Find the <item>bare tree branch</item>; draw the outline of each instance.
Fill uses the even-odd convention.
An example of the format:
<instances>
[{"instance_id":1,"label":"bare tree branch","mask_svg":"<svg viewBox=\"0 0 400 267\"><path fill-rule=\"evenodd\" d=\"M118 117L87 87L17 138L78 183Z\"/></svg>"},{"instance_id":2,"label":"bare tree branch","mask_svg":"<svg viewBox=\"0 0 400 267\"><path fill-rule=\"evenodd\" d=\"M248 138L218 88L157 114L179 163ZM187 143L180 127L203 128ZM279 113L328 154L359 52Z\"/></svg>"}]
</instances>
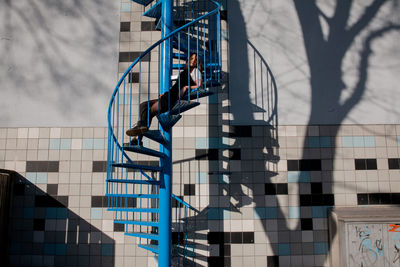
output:
<instances>
[{"instance_id":1,"label":"bare tree branch","mask_svg":"<svg viewBox=\"0 0 400 267\"><path fill-rule=\"evenodd\" d=\"M364 13L360 18L348 31L350 35L349 37L352 39L362 31L369 23L375 16L381 7L387 0L375 0L371 5L366 8ZM347 2L345 1L338 1L341 2Z\"/></svg>"},{"instance_id":2,"label":"bare tree branch","mask_svg":"<svg viewBox=\"0 0 400 267\"><path fill-rule=\"evenodd\" d=\"M367 80L369 63L368 63L370 56L373 52L371 48L372 42L377 38L393 30L400 30L400 25L394 24L388 24L388 25L372 32L369 35L364 42L363 49L361 53L361 59L359 67L359 79L355 88L354 92L348 100L342 105L344 114L347 114L354 105L357 99L360 99L363 94L365 90Z\"/></svg>"}]
</instances>

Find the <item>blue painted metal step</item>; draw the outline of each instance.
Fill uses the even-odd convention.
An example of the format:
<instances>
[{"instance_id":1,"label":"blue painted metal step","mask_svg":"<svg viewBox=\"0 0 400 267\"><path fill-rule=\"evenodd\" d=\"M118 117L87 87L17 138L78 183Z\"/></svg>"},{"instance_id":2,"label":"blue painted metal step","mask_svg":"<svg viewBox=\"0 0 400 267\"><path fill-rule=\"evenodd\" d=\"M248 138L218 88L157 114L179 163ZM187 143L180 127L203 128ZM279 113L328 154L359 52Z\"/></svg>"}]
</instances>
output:
<instances>
[{"instance_id":1,"label":"blue painted metal step","mask_svg":"<svg viewBox=\"0 0 400 267\"><path fill-rule=\"evenodd\" d=\"M114 223L122 224L135 225L147 226L158 227L159 223L159 222L146 221L142 221L124 220L114 220Z\"/></svg>"},{"instance_id":2,"label":"blue painted metal step","mask_svg":"<svg viewBox=\"0 0 400 267\"><path fill-rule=\"evenodd\" d=\"M175 106L171 109L169 113L173 115L175 115L184 112L197 106L201 104L198 102L183 100L181 98L181 100L177 102Z\"/></svg>"},{"instance_id":3,"label":"blue painted metal step","mask_svg":"<svg viewBox=\"0 0 400 267\"><path fill-rule=\"evenodd\" d=\"M147 148L142 146L136 145L132 146L124 146L124 150L127 151L134 152L151 156L159 157L160 158L164 158L165 156L165 154L158 151Z\"/></svg>"},{"instance_id":4,"label":"blue painted metal step","mask_svg":"<svg viewBox=\"0 0 400 267\"><path fill-rule=\"evenodd\" d=\"M157 254L159 253L159 249L158 245L148 244L139 244L138 247L140 247L150 251Z\"/></svg>"},{"instance_id":5,"label":"blue painted metal step","mask_svg":"<svg viewBox=\"0 0 400 267\"><path fill-rule=\"evenodd\" d=\"M106 209L109 211L113 211L130 212L135 212L152 213L158 213L159 211L159 209L149 208L110 208Z\"/></svg>"},{"instance_id":6,"label":"blue painted metal step","mask_svg":"<svg viewBox=\"0 0 400 267\"><path fill-rule=\"evenodd\" d=\"M185 53L180 53L174 52L173 54L173 58L178 59L180 58L183 62L184 61L187 59L188 55Z\"/></svg>"},{"instance_id":7,"label":"blue painted metal step","mask_svg":"<svg viewBox=\"0 0 400 267\"><path fill-rule=\"evenodd\" d=\"M161 144L166 144L166 140L164 136L161 131L157 130L150 130L145 133L142 135L152 140Z\"/></svg>"},{"instance_id":8,"label":"blue painted metal step","mask_svg":"<svg viewBox=\"0 0 400 267\"><path fill-rule=\"evenodd\" d=\"M107 182L121 183L136 184L145 184L160 185L160 182L156 180L138 180L120 179L108 179Z\"/></svg>"},{"instance_id":9,"label":"blue painted metal step","mask_svg":"<svg viewBox=\"0 0 400 267\"><path fill-rule=\"evenodd\" d=\"M155 171L161 171L161 168L157 166L139 165L131 163L113 163L112 166L116 167L120 167L124 168L140 170Z\"/></svg>"},{"instance_id":10,"label":"blue painted metal step","mask_svg":"<svg viewBox=\"0 0 400 267\"><path fill-rule=\"evenodd\" d=\"M146 6L155 0L132 0L132 1L142 5Z\"/></svg>"},{"instance_id":11,"label":"blue painted metal step","mask_svg":"<svg viewBox=\"0 0 400 267\"><path fill-rule=\"evenodd\" d=\"M158 115L157 116L159 122L165 131L166 130L172 128L179 120L182 116L183 115L172 115L168 113L170 112L168 112Z\"/></svg>"},{"instance_id":12,"label":"blue painted metal step","mask_svg":"<svg viewBox=\"0 0 400 267\"><path fill-rule=\"evenodd\" d=\"M109 197L113 197L130 198L148 198L155 199L159 198L159 195L157 194L107 194L104 196Z\"/></svg>"},{"instance_id":13,"label":"blue painted metal step","mask_svg":"<svg viewBox=\"0 0 400 267\"><path fill-rule=\"evenodd\" d=\"M142 238L150 239L155 240L159 240L159 236L157 234L153 234L137 232L129 232L125 233L125 235L137 237Z\"/></svg>"},{"instance_id":14,"label":"blue painted metal step","mask_svg":"<svg viewBox=\"0 0 400 267\"><path fill-rule=\"evenodd\" d=\"M143 16L145 16L154 18L159 19L161 16L161 9L162 5L161 2L163 1L158 1L158 2L143 14Z\"/></svg>"}]
</instances>

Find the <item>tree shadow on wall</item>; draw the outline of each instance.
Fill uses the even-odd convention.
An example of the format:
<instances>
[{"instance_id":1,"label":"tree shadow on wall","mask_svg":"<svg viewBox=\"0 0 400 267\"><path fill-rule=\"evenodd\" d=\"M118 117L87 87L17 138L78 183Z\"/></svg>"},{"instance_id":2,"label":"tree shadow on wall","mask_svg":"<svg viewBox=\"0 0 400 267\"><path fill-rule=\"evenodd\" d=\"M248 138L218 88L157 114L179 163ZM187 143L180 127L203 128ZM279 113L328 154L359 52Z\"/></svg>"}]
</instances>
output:
<instances>
[{"instance_id":1,"label":"tree shadow on wall","mask_svg":"<svg viewBox=\"0 0 400 267\"><path fill-rule=\"evenodd\" d=\"M110 267L114 266L115 242L112 238L105 234L99 229L67 208L68 204L68 196L58 196L48 183L47 188L48 193L41 190L24 177L17 173L13 172L12 177L14 184L12 204L9 226L10 230L9 262L9 266L98 266Z\"/></svg>"},{"instance_id":2,"label":"tree shadow on wall","mask_svg":"<svg viewBox=\"0 0 400 267\"><path fill-rule=\"evenodd\" d=\"M380 26L371 30L366 30L384 4L397 4L393 1L376 0L362 7L361 15L354 23L350 13L355 4L351 1L337 1L332 17L326 16L314 1L293 0L301 26L310 72L311 102L311 113L304 131L305 137L301 152L287 164L288 169L298 175L291 183L278 172L279 151L278 131L275 138L263 129L263 139L258 139L253 127L253 132L248 135L242 133L240 126L230 127L228 134L222 130L222 136L231 138L228 155L222 157L228 176L227 185L222 187L221 195L227 194L235 200L227 207L232 211L241 212L241 208L249 205L254 207L254 218L261 219L262 227L266 235L266 239L258 238L264 243L269 243L272 250L272 256L268 258L268 266L290 265L290 257L277 256L314 255L322 256L314 264L322 264L329 252L326 222L327 215L326 208L334 205L334 197L332 193L332 167L336 152L335 141L341 124L351 111L360 101L365 93L368 76L369 61L373 52L372 44L388 33L400 30L400 25L392 21L395 17L388 17ZM230 113L232 117L223 121L223 125L235 125L235 119L247 121L249 125L260 125L247 88L257 79L248 53L246 28L239 1L230 1L229 12L229 22L235 19L235 27L230 29L229 39L231 68L230 75L237 77L234 84L241 88L230 101L230 108L223 108L223 113ZM357 38L362 37L362 46L359 57L357 81L349 97L343 101L341 97L347 88L343 80L343 67L345 56ZM329 147L317 150L311 148L307 135L310 133L317 136L324 135L329 137ZM318 133L318 125L327 121L338 126L326 127L330 132ZM328 34L324 35L321 20L328 25ZM265 127L278 127L277 119L275 123L269 122ZM241 157L235 158L235 148L240 149ZM248 188L248 193L252 193L251 201L243 188ZM321 158L325 159L324 166L321 166ZM240 67L235 73L235 65ZM270 106L261 109L268 110ZM290 140L285 138L286 144ZM263 164L256 163L261 160Z\"/></svg>"}]
</instances>

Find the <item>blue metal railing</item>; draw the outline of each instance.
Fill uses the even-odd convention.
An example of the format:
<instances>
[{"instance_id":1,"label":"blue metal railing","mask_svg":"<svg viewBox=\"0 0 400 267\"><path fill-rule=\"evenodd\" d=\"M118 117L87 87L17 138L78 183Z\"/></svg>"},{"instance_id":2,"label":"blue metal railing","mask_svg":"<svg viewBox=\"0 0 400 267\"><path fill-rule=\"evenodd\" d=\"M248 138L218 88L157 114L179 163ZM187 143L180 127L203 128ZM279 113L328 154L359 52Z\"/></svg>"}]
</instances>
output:
<instances>
[{"instance_id":1,"label":"blue metal railing","mask_svg":"<svg viewBox=\"0 0 400 267\"><path fill-rule=\"evenodd\" d=\"M159 151L149 148L134 148L135 144L131 144L132 140L125 135L125 131L131 127L135 117L140 117L140 105L142 100L148 101L147 105L148 113L150 108L149 102L151 98L160 100L160 82L164 81L164 88L170 98L170 93L164 80L170 77L169 71L164 71L166 66L160 68L159 62L163 61L165 57L160 51L162 47L172 46L175 51L166 50L177 64L175 72L181 73L183 66L181 61L189 59L191 53L197 53L197 69L200 69L200 59L204 67L204 71L201 75L204 85L200 88L194 88L191 93L191 80L188 74L188 81L189 91L187 95L181 96L181 79L179 75L177 81L179 86L178 101L172 105L168 100L168 111L162 115L159 108L158 113L162 129L172 127L182 112L199 104L199 98L208 95L209 91L220 79L221 60L220 49L220 21L219 4L212 0L204 0L200 6L199 1L188 0L176 1L181 4L178 8L177 19L181 21L183 13L184 26L180 25L148 48L131 63L119 80L112 94L107 113L108 121L107 183L106 188L109 210L115 212L114 223L123 225L125 234L140 237L140 246L156 253L159 249L157 243L165 238L159 235L159 226L169 222L160 211L160 199L165 180L165 165L148 166L135 162L138 158L129 152L135 152L159 158L163 161L167 156L171 162L171 156L166 153L163 148ZM175 218L178 232L185 236L182 243L178 233L178 242L175 246L180 248L179 253L183 258L182 264L186 265L188 247L187 218L190 214L194 214L198 211L189 204L169 192L167 197L176 201L179 214ZM163 135L163 131L150 131L146 137L155 141L166 147L171 147L171 143ZM146 12L151 12L154 17L160 4L154 2L145 8ZM163 125L161 116L167 114L170 124ZM144 5L150 4L151 0L134 0ZM146 124L150 124L148 115ZM188 73L192 73L188 65Z\"/></svg>"}]
</instances>

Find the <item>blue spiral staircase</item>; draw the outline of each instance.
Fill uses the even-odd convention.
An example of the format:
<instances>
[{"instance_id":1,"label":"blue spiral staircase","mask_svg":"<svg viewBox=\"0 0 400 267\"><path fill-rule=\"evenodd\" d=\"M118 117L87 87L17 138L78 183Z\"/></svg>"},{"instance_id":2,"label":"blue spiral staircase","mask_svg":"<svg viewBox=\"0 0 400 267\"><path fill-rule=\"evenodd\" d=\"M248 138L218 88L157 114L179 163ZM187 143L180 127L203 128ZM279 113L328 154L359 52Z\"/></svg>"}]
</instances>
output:
<instances>
[{"instance_id":1,"label":"blue spiral staircase","mask_svg":"<svg viewBox=\"0 0 400 267\"><path fill-rule=\"evenodd\" d=\"M186 265L193 250L188 243L188 218L198 211L193 207L172 193L172 128L182 117L182 113L200 105L200 98L210 96L220 83L221 75L220 6L217 2L209 0L196 1L192 0L131 0L144 6L144 16L153 18L157 29L161 30L161 38L135 59L121 77L112 95L108 110L108 142L106 195L108 199L108 210L114 212L114 223L123 225L125 234L139 239L138 246L154 253L158 259L159 266ZM167 112L157 114L158 125L154 122L149 131L144 134L144 145L126 136L125 132L138 120L140 103L151 99L155 99L164 93L168 94L173 78L175 82L181 83L179 75L191 53L196 53L204 68L202 75L203 87L195 89L178 100L175 105L169 107ZM158 161L157 164L143 164L145 163ZM176 208L173 214L172 205Z\"/></svg>"}]
</instances>

